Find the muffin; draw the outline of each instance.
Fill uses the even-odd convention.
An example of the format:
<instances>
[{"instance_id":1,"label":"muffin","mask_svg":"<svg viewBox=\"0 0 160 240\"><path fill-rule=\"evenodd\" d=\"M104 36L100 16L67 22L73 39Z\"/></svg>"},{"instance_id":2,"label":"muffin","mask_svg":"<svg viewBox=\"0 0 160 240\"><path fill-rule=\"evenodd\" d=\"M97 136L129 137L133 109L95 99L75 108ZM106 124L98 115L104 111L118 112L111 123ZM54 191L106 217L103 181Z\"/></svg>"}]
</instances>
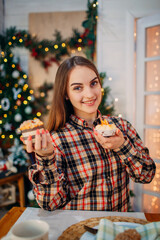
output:
<instances>
[{"instance_id":1,"label":"muffin","mask_svg":"<svg viewBox=\"0 0 160 240\"><path fill-rule=\"evenodd\" d=\"M29 120L25 121L20 125L19 130L21 131L23 139L24 139L24 144L25 142L28 138L30 136L32 136L32 140L33 144L35 141L35 137L36 131L38 128L40 132L41 134L41 132L44 127L44 125L42 121L38 119L33 119L35 120Z\"/></svg>"},{"instance_id":2,"label":"muffin","mask_svg":"<svg viewBox=\"0 0 160 240\"><path fill-rule=\"evenodd\" d=\"M124 232L118 234L114 240L141 240L141 235L134 229L127 229L129 230L125 230Z\"/></svg>"},{"instance_id":3,"label":"muffin","mask_svg":"<svg viewBox=\"0 0 160 240\"><path fill-rule=\"evenodd\" d=\"M116 124L109 124L106 119L102 120L101 119L101 124L96 125L95 130L99 133L105 137L114 136L116 132L116 128L117 129L115 125Z\"/></svg>"}]
</instances>

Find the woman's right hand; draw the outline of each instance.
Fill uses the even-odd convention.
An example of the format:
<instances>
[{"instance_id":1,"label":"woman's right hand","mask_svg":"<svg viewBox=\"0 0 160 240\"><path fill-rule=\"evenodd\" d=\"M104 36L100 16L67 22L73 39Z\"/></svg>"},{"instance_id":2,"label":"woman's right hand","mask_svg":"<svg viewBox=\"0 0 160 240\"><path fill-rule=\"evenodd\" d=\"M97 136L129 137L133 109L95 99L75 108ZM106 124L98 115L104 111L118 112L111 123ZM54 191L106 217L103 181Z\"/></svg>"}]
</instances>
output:
<instances>
[{"instance_id":1,"label":"woman's right hand","mask_svg":"<svg viewBox=\"0 0 160 240\"><path fill-rule=\"evenodd\" d=\"M33 144L32 140L32 136L29 136L26 142L25 141L26 147L26 151L29 153L34 152L41 156L48 156L54 153L54 148L52 140L50 133L46 130L42 129L42 132L40 133L39 129L37 129L35 137L35 144ZM23 138L23 136L21 139L23 142L24 144Z\"/></svg>"}]
</instances>

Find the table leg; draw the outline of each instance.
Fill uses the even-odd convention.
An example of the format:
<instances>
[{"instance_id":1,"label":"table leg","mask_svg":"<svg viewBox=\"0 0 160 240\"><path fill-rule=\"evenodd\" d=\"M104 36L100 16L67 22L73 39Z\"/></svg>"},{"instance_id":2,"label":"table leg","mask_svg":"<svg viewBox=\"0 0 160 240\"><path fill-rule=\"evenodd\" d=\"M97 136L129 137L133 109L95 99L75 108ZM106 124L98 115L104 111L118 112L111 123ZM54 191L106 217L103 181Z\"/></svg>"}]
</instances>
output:
<instances>
[{"instance_id":1,"label":"table leg","mask_svg":"<svg viewBox=\"0 0 160 240\"><path fill-rule=\"evenodd\" d=\"M19 195L20 197L20 207L25 207L25 201L24 186L24 179L22 175L18 180Z\"/></svg>"}]
</instances>

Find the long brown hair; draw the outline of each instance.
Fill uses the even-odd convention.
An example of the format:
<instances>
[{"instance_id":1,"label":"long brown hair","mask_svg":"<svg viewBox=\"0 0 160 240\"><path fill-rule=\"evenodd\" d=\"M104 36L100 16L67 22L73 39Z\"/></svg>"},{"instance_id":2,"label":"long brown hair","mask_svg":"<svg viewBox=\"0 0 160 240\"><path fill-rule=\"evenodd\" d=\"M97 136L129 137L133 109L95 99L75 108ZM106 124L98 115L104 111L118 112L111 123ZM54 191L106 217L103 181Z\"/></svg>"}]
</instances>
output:
<instances>
[{"instance_id":1,"label":"long brown hair","mask_svg":"<svg viewBox=\"0 0 160 240\"><path fill-rule=\"evenodd\" d=\"M100 84L101 84L100 78L97 69L93 63L89 60L81 56L75 56L70 58L69 58L62 63L59 67L56 74L54 87L53 98L49 115L48 121L47 128L49 131L54 130L56 130L64 126L68 119L70 115L74 113L72 103L68 100L66 100L67 92L67 86L69 75L72 69L78 65L81 66L85 66L93 70L96 74L99 80Z\"/></svg>"}]
</instances>

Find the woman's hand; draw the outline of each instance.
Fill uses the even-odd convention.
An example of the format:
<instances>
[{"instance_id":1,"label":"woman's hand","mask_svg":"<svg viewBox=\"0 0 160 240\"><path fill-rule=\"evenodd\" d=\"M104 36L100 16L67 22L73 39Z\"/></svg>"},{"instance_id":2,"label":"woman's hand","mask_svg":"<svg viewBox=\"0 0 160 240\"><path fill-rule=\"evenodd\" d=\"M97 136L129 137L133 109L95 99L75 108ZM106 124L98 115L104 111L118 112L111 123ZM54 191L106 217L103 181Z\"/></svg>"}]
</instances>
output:
<instances>
[{"instance_id":1,"label":"woman's hand","mask_svg":"<svg viewBox=\"0 0 160 240\"><path fill-rule=\"evenodd\" d=\"M117 148L121 147L121 146L124 142L125 140L122 132L117 128L116 133L114 136L109 137L105 137L100 134L95 130L94 131L95 137L98 143L99 142L103 148L108 149L113 149L113 150Z\"/></svg>"},{"instance_id":2,"label":"woman's hand","mask_svg":"<svg viewBox=\"0 0 160 240\"><path fill-rule=\"evenodd\" d=\"M26 142L25 141L26 147L26 151L29 153L34 152L41 156L47 156L53 153L54 151L54 147L53 145L51 136L47 129L46 132L43 128L42 131L42 133L40 133L39 129L37 129L35 137L35 143L32 142L32 136L29 136ZM21 139L24 144L23 138L21 138Z\"/></svg>"}]
</instances>

